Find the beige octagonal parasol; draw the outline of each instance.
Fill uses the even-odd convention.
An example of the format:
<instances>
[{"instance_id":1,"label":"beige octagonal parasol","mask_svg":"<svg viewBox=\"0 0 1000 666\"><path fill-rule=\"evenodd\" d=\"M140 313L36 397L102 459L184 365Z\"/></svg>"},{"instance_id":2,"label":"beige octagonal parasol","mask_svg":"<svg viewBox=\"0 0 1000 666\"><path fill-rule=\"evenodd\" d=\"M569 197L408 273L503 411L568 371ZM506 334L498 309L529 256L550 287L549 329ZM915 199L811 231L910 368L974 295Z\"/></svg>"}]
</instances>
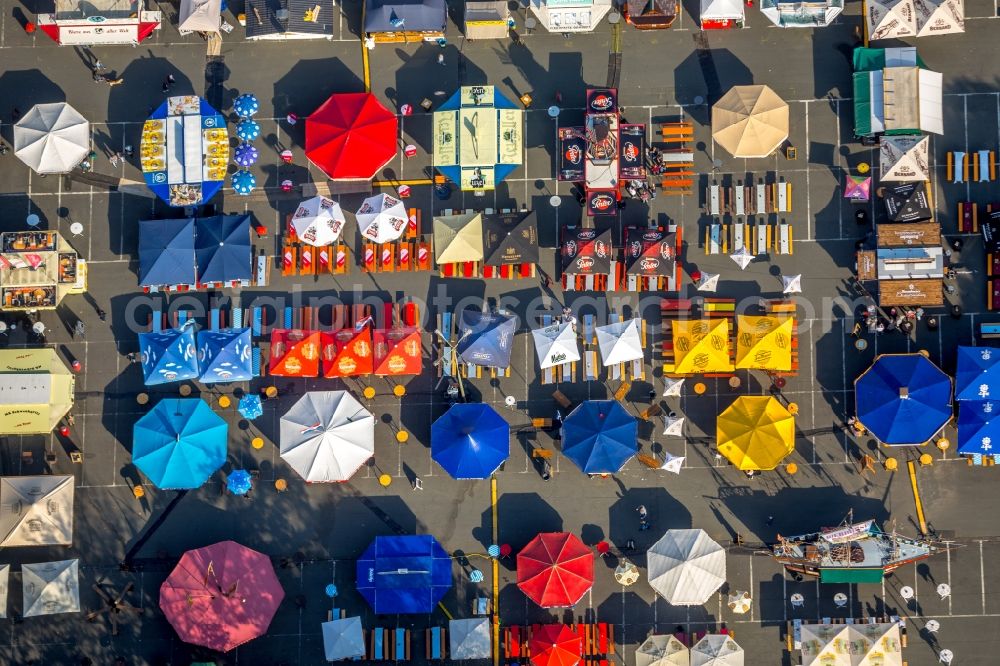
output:
<instances>
[{"instance_id":1,"label":"beige octagonal parasol","mask_svg":"<svg viewBox=\"0 0 1000 666\"><path fill-rule=\"evenodd\" d=\"M789 131L789 106L770 88L764 85L734 86L712 107L712 125L713 139L736 158L749 158L766 157L771 154L787 139Z\"/></svg>"}]
</instances>

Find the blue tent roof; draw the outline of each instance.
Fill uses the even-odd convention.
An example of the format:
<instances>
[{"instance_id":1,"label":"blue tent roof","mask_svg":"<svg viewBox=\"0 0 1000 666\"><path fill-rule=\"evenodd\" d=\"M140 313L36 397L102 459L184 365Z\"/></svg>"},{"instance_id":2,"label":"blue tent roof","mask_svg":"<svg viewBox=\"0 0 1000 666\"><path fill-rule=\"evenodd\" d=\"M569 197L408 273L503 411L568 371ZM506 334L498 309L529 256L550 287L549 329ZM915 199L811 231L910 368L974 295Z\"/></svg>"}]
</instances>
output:
<instances>
[{"instance_id":1,"label":"blue tent roof","mask_svg":"<svg viewBox=\"0 0 1000 666\"><path fill-rule=\"evenodd\" d=\"M930 440L952 417L951 399L952 387L950 378L933 363L921 354L880 355L870 368L855 381L855 395L858 419L881 443L895 445L921 445Z\"/></svg>"},{"instance_id":2,"label":"blue tent roof","mask_svg":"<svg viewBox=\"0 0 1000 666\"><path fill-rule=\"evenodd\" d=\"M233 280L247 280L251 279L252 250L250 238L250 214L198 218L195 222L196 233L195 240L195 249L198 282L227 282Z\"/></svg>"},{"instance_id":3,"label":"blue tent roof","mask_svg":"<svg viewBox=\"0 0 1000 666\"><path fill-rule=\"evenodd\" d=\"M1000 398L1000 350L987 347L976 347L958 346L957 365L955 379L955 400L983 400Z\"/></svg>"},{"instance_id":4,"label":"blue tent roof","mask_svg":"<svg viewBox=\"0 0 1000 666\"><path fill-rule=\"evenodd\" d=\"M199 487L226 462L228 427L224 420L213 412L209 405L200 399L164 399L133 425L133 462L157 487L171 489L191 489Z\"/></svg>"},{"instance_id":5,"label":"blue tent roof","mask_svg":"<svg viewBox=\"0 0 1000 666\"><path fill-rule=\"evenodd\" d=\"M378 536L357 561L356 568L357 578L356 587L377 614L430 614L452 585L452 561L434 537L429 535L411 535L407 536Z\"/></svg>"},{"instance_id":6,"label":"blue tent roof","mask_svg":"<svg viewBox=\"0 0 1000 666\"><path fill-rule=\"evenodd\" d=\"M366 0L365 24L364 28L365 32L432 31L444 31L446 26L447 7L446 0Z\"/></svg>"},{"instance_id":7,"label":"blue tent roof","mask_svg":"<svg viewBox=\"0 0 1000 666\"><path fill-rule=\"evenodd\" d=\"M250 328L241 328L210 331L206 330L200 331L196 335L200 373L200 380L204 383L247 381L253 378L251 358L252 346Z\"/></svg>"},{"instance_id":8,"label":"blue tent roof","mask_svg":"<svg viewBox=\"0 0 1000 666\"><path fill-rule=\"evenodd\" d=\"M140 333L138 337L145 384L149 386L191 379L199 376L194 332L192 326L186 326L180 329L170 329L160 332Z\"/></svg>"},{"instance_id":9,"label":"blue tent roof","mask_svg":"<svg viewBox=\"0 0 1000 666\"><path fill-rule=\"evenodd\" d=\"M483 366L504 368L509 367L514 336L517 326L517 320L512 316L485 313L473 310L463 310L459 328L460 338L457 344L457 351L463 362Z\"/></svg>"},{"instance_id":10,"label":"blue tent roof","mask_svg":"<svg viewBox=\"0 0 1000 666\"><path fill-rule=\"evenodd\" d=\"M564 420L562 428L562 442L563 454L570 459L584 472L588 474L615 473L637 452L637 421L615 400L592 400L581 403Z\"/></svg>"},{"instance_id":11,"label":"blue tent roof","mask_svg":"<svg viewBox=\"0 0 1000 666\"><path fill-rule=\"evenodd\" d=\"M1000 446L1000 402L986 401L962 401L959 406L957 453L962 454L987 454L992 455L994 446ZM998 445L992 444L995 439Z\"/></svg>"},{"instance_id":12,"label":"blue tent roof","mask_svg":"<svg viewBox=\"0 0 1000 666\"><path fill-rule=\"evenodd\" d=\"M166 220L145 220L139 222L139 285L145 287L195 283L194 219L168 219Z\"/></svg>"},{"instance_id":13,"label":"blue tent roof","mask_svg":"<svg viewBox=\"0 0 1000 666\"><path fill-rule=\"evenodd\" d=\"M462 403L454 405L432 424L431 435L432 458L456 479L486 479L510 456L510 428L507 421L488 405L475 403Z\"/></svg>"}]
</instances>

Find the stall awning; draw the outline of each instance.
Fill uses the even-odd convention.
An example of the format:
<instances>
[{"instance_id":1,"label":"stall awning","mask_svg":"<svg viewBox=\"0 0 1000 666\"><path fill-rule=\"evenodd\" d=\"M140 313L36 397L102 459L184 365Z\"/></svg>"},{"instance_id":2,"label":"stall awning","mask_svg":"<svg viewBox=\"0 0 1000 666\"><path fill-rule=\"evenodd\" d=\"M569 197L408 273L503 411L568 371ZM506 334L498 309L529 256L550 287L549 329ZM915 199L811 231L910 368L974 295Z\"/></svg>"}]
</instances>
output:
<instances>
[{"instance_id":1,"label":"stall awning","mask_svg":"<svg viewBox=\"0 0 1000 666\"><path fill-rule=\"evenodd\" d=\"M366 0L364 31L369 33L388 32L444 32L446 27L447 0Z\"/></svg>"},{"instance_id":2,"label":"stall awning","mask_svg":"<svg viewBox=\"0 0 1000 666\"><path fill-rule=\"evenodd\" d=\"M853 583L857 584L866 583L880 583L883 579L883 569L879 568L825 568L820 570L820 583Z\"/></svg>"}]
</instances>

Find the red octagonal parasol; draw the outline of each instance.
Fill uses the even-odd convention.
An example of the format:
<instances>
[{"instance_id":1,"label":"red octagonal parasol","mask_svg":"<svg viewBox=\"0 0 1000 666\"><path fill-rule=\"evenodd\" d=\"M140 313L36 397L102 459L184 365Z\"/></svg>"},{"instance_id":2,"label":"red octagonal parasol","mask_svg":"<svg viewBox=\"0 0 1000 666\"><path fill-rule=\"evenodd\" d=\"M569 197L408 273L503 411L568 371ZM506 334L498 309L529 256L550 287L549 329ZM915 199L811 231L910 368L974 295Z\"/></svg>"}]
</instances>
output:
<instances>
[{"instance_id":1,"label":"red octagonal parasol","mask_svg":"<svg viewBox=\"0 0 1000 666\"><path fill-rule=\"evenodd\" d=\"M232 541L225 541L186 552L161 587L159 605L178 635L184 642L226 652L265 633L284 595L269 558L263 554Z\"/></svg>"},{"instance_id":2,"label":"red octagonal parasol","mask_svg":"<svg viewBox=\"0 0 1000 666\"><path fill-rule=\"evenodd\" d=\"M396 155L398 125L396 116L388 110L370 93L342 93L333 95L306 119L306 157L332 179L370 179Z\"/></svg>"},{"instance_id":3,"label":"red octagonal parasol","mask_svg":"<svg viewBox=\"0 0 1000 666\"><path fill-rule=\"evenodd\" d=\"M583 650L583 643L581 637L568 626L559 624L534 625L529 643L530 663L534 666L574 666L580 662Z\"/></svg>"},{"instance_id":4,"label":"red octagonal parasol","mask_svg":"<svg viewBox=\"0 0 1000 666\"><path fill-rule=\"evenodd\" d=\"M575 535L564 532L538 534L517 556L517 585L525 594L543 608L573 606L592 587L594 580L594 555Z\"/></svg>"}]
</instances>

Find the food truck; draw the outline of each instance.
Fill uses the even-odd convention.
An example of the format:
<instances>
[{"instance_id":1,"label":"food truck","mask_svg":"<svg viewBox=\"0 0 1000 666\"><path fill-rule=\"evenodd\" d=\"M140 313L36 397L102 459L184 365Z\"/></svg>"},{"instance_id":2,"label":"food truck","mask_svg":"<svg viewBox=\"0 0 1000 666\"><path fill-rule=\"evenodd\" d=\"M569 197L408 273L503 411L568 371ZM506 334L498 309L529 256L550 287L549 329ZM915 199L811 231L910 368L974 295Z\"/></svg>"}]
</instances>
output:
<instances>
[{"instance_id":1,"label":"food truck","mask_svg":"<svg viewBox=\"0 0 1000 666\"><path fill-rule=\"evenodd\" d=\"M30 231L6 232L0 235L0 311L29 311L55 308L67 294L83 294L86 290L86 264L72 247L55 231Z\"/></svg>"}]
</instances>

